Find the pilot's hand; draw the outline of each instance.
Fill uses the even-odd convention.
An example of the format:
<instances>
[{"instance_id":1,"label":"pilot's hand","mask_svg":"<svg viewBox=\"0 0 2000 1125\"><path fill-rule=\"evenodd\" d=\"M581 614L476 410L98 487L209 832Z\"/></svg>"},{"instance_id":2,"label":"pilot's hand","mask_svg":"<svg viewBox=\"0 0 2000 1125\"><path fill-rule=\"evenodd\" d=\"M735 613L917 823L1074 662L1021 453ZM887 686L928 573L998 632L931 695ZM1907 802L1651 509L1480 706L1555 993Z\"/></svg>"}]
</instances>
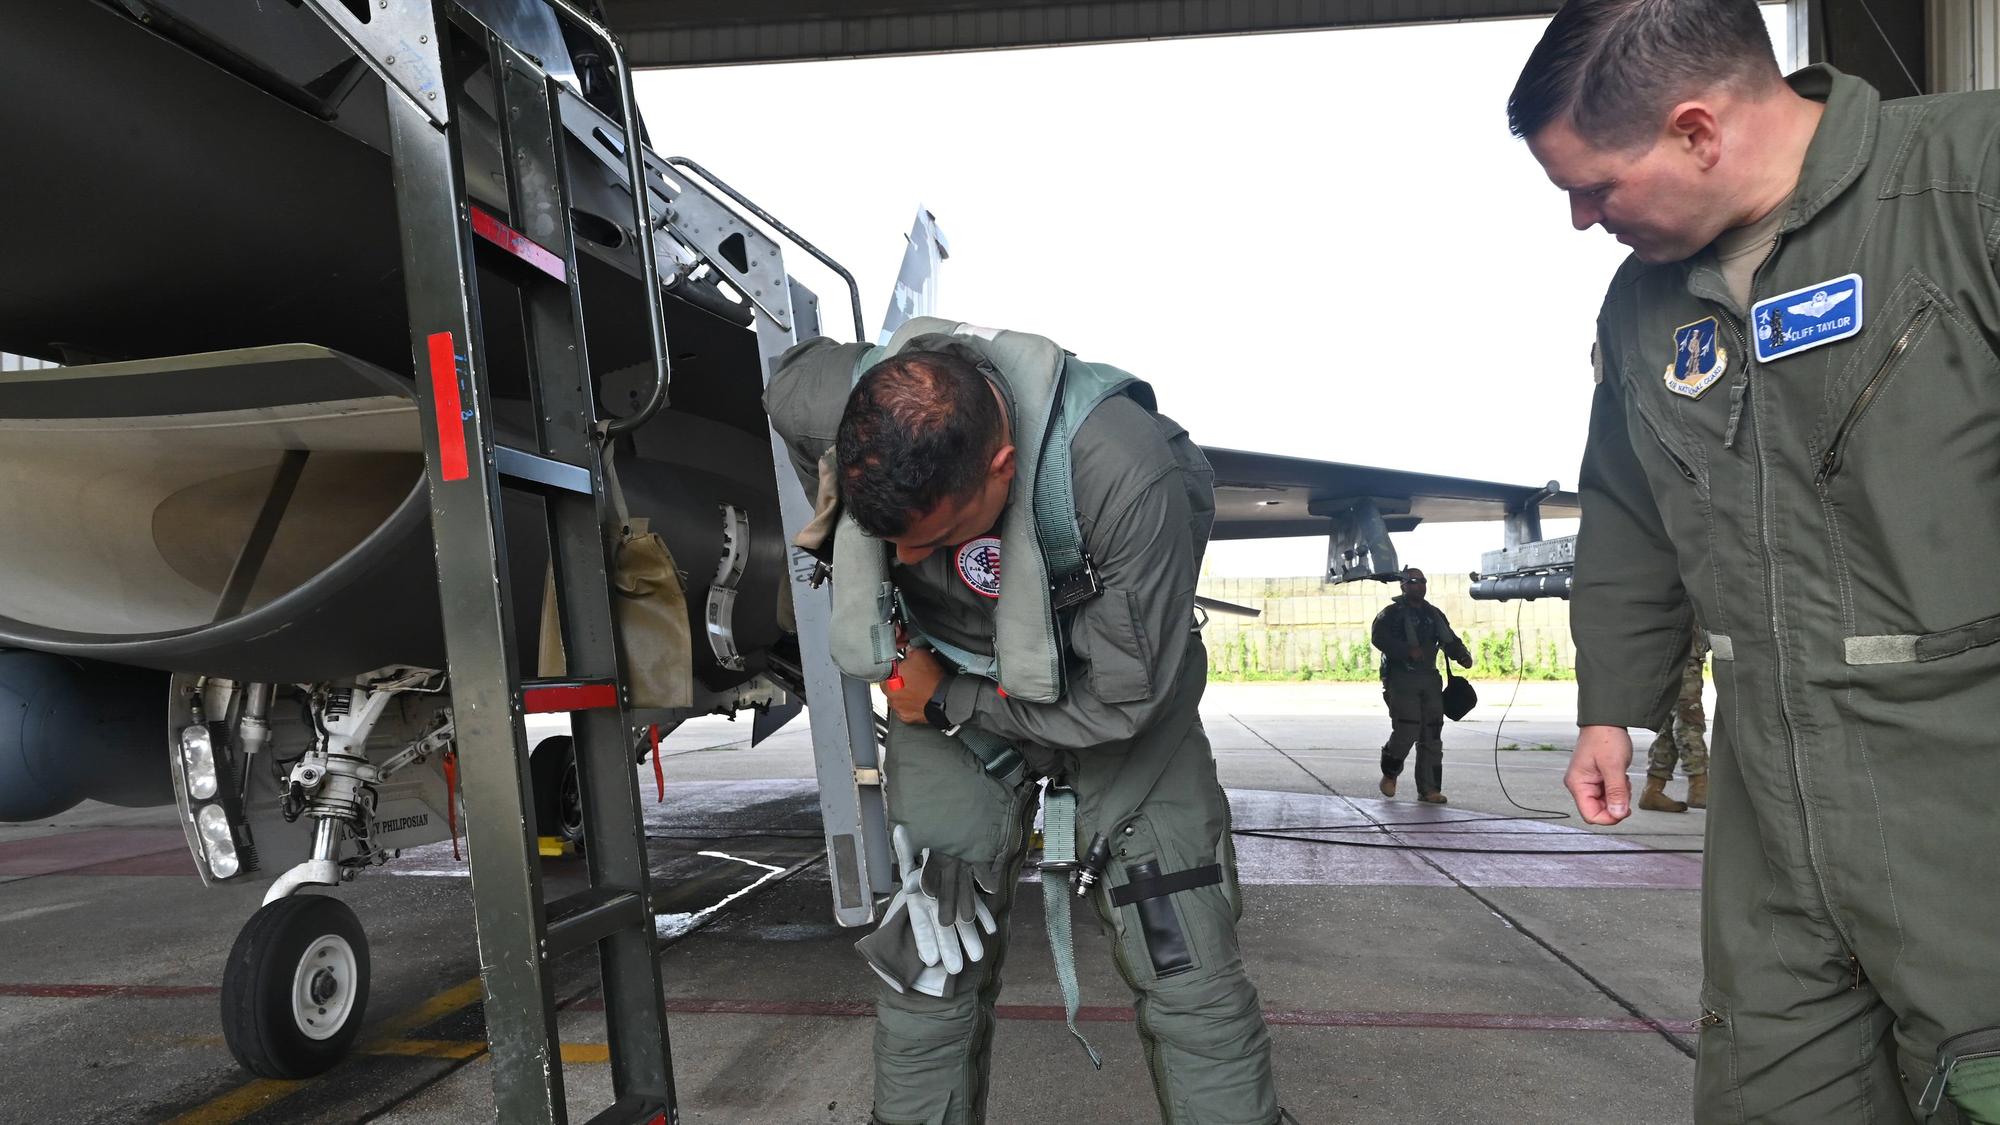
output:
<instances>
[{"instance_id":1,"label":"pilot's hand","mask_svg":"<svg viewBox=\"0 0 2000 1125\"><path fill-rule=\"evenodd\" d=\"M1455 662L1459 663L1463 668L1470 669L1474 666L1474 660L1469 651L1462 650L1460 655L1454 658Z\"/></svg>"},{"instance_id":2,"label":"pilot's hand","mask_svg":"<svg viewBox=\"0 0 2000 1125\"><path fill-rule=\"evenodd\" d=\"M1632 757L1632 743L1626 728L1606 725L1583 726L1564 780L1585 822L1597 825L1614 825L1626 819L1630 811L1630 784L1627 773Z\"/></svg>"},{"instance_id":3,"label":"pilot's hand","mask_svg":"<svg viewBox=\"0 0 2000 1125\"><path fill-rule=\"evenodd\" d=\"M925 707L945 674L945 669L935 655L925 648L911 648L900 661L899 670L902 686L896 689L883 685L884 694L892 711L907 725L927 725Z\"/></svg>"}]
</instances>

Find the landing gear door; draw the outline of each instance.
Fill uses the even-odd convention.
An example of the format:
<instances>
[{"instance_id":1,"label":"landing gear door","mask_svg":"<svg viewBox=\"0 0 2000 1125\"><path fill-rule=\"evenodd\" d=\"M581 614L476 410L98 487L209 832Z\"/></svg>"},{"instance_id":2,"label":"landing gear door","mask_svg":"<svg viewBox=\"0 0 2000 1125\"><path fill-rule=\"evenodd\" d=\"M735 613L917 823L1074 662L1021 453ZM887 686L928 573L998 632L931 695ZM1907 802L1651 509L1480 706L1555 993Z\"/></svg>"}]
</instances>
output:
<instances>
[{"instance_id":1,"label":"landing gear door","mask_svg":"<svg viewBox=\"0 0 2000 1125\"><path fill-rule=\"evenodd\" d=\"M789 543L813 516L813 502L800 487L781 438L770 434L773 467L787 547L790 584L813 743L836 921L843 926L862 926L876 921L876 899L894 890L879 748L868 685L843 675L832 661L829 636L832 614L830 589L812 584L817 560ZM753 305L762 376L767 383L780 356L796 343L819 333L818 299L786 275L778 245L707 190L694 176L676 172L669 177L681 188L669 211L671 232L719 270Z\"/></svg>"},{"instance_id":2,"label":"landing gear door","mask_svg":"<svg viewBox=\"0 0 2000 1125\"><path fill-rule=\"evenodd\" d=\"M836 920L843 926L862 926L876 921L875 901L894 890L878 740L868 684L841 674L830 651L831 591L825 583L812 584L818 560L790 543L813 516L813 503L799 486L783 441L773 432L772 443L776 481L785 533L801 663L807 694ZM795 331L782 331L761 314L757 320L759 346L767 381L779 356L796 341L818 334L817 299L801 285L791 281L786 299Z\"/></svg>"}]
</instances>

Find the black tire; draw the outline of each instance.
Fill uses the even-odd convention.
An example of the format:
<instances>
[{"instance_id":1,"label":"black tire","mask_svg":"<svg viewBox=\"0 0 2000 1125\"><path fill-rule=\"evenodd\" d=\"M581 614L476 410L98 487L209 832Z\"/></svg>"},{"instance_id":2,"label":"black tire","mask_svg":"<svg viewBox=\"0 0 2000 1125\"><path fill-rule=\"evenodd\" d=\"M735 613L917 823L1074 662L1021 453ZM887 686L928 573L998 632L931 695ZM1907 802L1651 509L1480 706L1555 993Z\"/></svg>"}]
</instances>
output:
<instances>
[{"instance_id":1,"label":"black tire","mask_svg":"<svg viewBox=\"0 0 2000 1125\"><path fill-rule=\"evenodd\" d=\"M368 950L363 930L354 912L338 899L315 895L297 895L261 907L240 930L226 965L221 994L221 1012L225 1041L242 1067L266 1079L301 1079L325 1072L343 1058L358 1035L364 1018L369 982ZM316 1011L295 1001L296 994L327 1004Z\"/></svg>"},{"instance_id":2,"label":"black tire","mask_svg":"<svg viewBox=\"0 0 2000 1125\"><path fill-rule=\"evenodd\" d=\"M531 750L530 762L538 835L557 837L580 848L583 835L580 782L573 740L568 736L553 736L543 740Z\"/></svg>"}]
</instances>

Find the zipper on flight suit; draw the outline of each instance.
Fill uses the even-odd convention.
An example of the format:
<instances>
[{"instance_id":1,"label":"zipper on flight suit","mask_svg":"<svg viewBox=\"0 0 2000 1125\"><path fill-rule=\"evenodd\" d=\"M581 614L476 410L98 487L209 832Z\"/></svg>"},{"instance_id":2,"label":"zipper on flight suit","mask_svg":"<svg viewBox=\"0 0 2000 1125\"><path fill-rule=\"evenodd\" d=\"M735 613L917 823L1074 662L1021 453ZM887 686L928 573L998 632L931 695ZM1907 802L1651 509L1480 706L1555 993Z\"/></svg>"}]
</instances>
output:
<instances>
[{"instance_id":1,"label":"zipper on flight suit","mask_svg":"<svg viewBox=\"0 0 2000 1125\"><path fill-rule=\"evenodd\" d=\"M1739 319L1732 311L1729 320L1731 331L1745 358L1746 411L1756 436L1759 547L1764 561L1767 610L1776 656L1777 699L1778 713L1785 741L1801 834L1820 903L1845 952L1852 958L1854 945L1831 902L1821 864L1811 810L1803 793L1796 729L1786 699L1786 687L1790 677L1776 587L1777 568L1771 552L1770 477L1766 455L1768 447L1756 416L1757 382L1751 379L1756 363ZM1751 306L1754 310L1760 272L1772 261L1783 238L1779 235L1753 273Z\"/></svg>"},{"instance_id":2,"label":"zipper on flight suit","mask_svg":"<svg viewBox=\"0 0 2000 1125\"><path fill-rule=\"evenodd\" d=\"M1690 465L1670 446L1652 423L1647 421L1646 426L1667 456L1686 480L1691 483L1699 484L1698 476Z\"/></svg>"},{"instance_id":3,"label":"zipper on flight suit","mask_svg":"<svg viewBox=\"0 0 2000 1125\"><path fill-rule=\"evenodd\" d=\"M1835 433L1820 461L1815 478L1816 487L1824 493L1831 478L1839 471L1845 445L1852 432L1933 311L1934 306L1927 303L1916 312L1868 382L1854 401Z\"/></svg>"}]
</instances>

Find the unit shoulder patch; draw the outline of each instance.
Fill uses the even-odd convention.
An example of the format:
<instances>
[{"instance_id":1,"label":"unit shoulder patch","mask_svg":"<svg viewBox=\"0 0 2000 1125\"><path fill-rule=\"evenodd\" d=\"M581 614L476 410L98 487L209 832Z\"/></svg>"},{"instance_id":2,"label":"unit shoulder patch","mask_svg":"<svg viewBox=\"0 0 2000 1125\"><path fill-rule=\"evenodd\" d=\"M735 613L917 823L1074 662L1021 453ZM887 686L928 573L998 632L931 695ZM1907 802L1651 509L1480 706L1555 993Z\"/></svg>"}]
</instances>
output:
<instances>
[{"instance_id":1,"label":"unit shoulder patch","mask_svg":"<svg viewBox=\"0 0 2000 1125\"><path fill-rule=\"evenodd\" d=\"M959 547L956 556L956 569L961 580L973 591L985 597L997 599L1000 593L1000 538L987 536L968 541Z\"/></svg>"},{"instance_id":2,"label":"unit shoulder patch","mask_svg":"<svg viewBox=\"0 0 2000 1125\"><path fill-rule=\"evenodd\" d=\"M1668 391L1690 398L1698 398L1727 372L1728 352L1720 345L1718 320L1712 316L1676 329L1674 333L1674 361L1665 369L1664 380Z\"/></svg>"}]
</instances>

